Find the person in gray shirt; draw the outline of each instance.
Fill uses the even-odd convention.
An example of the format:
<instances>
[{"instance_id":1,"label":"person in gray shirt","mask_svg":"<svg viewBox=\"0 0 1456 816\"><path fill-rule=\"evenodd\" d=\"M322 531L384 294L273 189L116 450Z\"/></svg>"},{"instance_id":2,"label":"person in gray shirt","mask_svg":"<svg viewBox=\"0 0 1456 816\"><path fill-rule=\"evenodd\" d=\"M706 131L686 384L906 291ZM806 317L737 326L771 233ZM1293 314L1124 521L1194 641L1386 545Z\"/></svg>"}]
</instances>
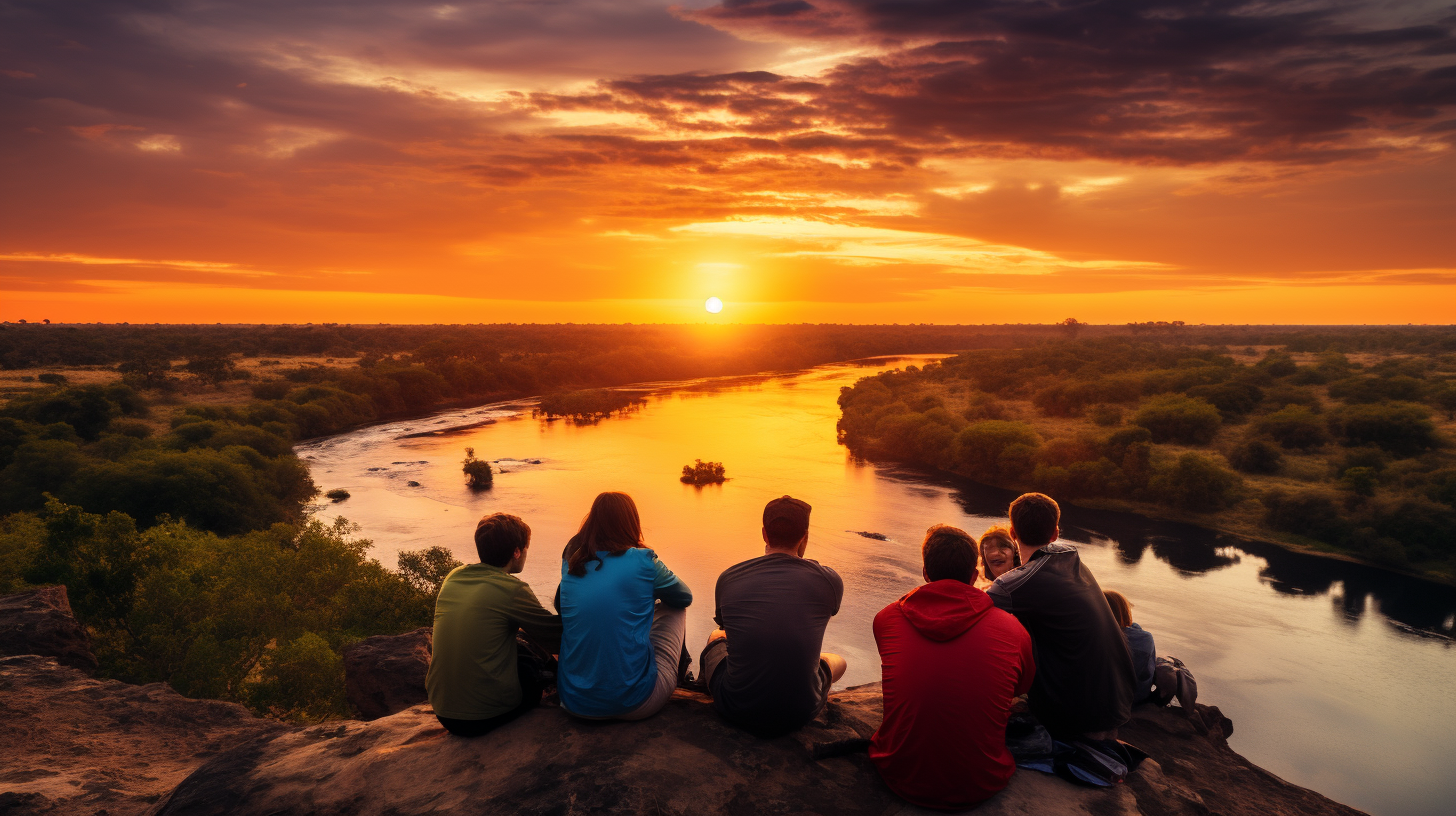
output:
<instances>
[{"instance_id":1,"label":"person in gray shirt","mask_svg":"<svg viewBox=\"0 0 1456 816\"><path fill-rule=\"evenodd\" d=\"M701 656L702 680L713 697L715 709L730 722L758 736L768 738L792 732L811 721L826 705L830 686L844 675L848 663L838 655L821 652L824 633L830 618L838 613L843 595L843 581L833 569L803 557L807 547L810 505L785 495L766 504L763 516L764 555L732 566L717 579L715 620L720 628L713 632Z\"/></svg>"}]
</instances>

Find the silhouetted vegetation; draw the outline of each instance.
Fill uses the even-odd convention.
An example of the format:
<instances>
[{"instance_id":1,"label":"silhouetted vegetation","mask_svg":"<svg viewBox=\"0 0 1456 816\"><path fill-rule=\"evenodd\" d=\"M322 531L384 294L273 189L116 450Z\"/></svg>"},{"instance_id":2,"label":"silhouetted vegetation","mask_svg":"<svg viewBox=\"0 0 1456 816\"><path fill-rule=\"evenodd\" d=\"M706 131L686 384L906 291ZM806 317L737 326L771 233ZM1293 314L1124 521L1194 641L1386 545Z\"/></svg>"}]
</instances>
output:
<instances>
[{"instance_id":1,"label":"silhouetted vegetation","mask_svg":"<svg viewBox=\"0 0 1456 816\"><path fill-rule=\"evenodd\" d=\"M1039 490L1073 501L1127 502L1146 513L1163 508L1213 524L1355 554L1380 563L1448 576L1456 575L1456 459L1432 416L1456 386L1456 332L1444 328L1405 332L1383 329L1288 333L1278 338L1285 346L1249 352L1265 330L1168 328L1163 339L1111 338L1036 342L1018 350L975 350L920 368L913 366L867 378L841 393L840 439L857 454L893 458L950 470L994 486ZM1401 353L1360 363L1345 353L1359 348ZM1236 342L1240 351L1192 340L1196 335Z\"/></svg>"},{"instance_id":2,"label":"silhouetted vegetation","mask_svg":"<svg viewBox=\"0 0 1456 816\"><path fill-rule=\"evenodd\" d=\"M475 458L475 449L468 446L465 450L466 455L462 463L462 471L466 477L466 484L473 489L483 489L492 485L493 481L493 472L489 462Z\"/></svg>"},{"instance_id":3,"label":"silhouetted vegetation","mask_svg":"<svg viewBox=\"0 0 1456 816\"><path fill-rule=\"evenodd\" d=\"M584 421L594 421L624 412L642 403L644 399L640 394L609 389L587 389L546 395L541 398L536 413L547 418L564 417Z\"/></svg>"},{"instance_id":4,"label":"silhouetted vegetation","mask_svg":"<svg viewBox=\"0 0 1456 816\"><path fill-rule=\"evenodd\" d=\"M683 465L680 481L688 484L697 485L718 484L726 481L725 469L722 463L716 462L705 462L698 458L693 465Z\"/></svg>"},{"instance_id":5,"label":"silhouetted vegetation","mask_svg":"<svg viewBox=\"0 0 1456 816\"><path fill-rule=\"evenodd\" d=\"M350 498L351 494L347 490L340 488L328 490L323 496L331 500L335 503L341 502Z\"/></svg>"}]
</instances>

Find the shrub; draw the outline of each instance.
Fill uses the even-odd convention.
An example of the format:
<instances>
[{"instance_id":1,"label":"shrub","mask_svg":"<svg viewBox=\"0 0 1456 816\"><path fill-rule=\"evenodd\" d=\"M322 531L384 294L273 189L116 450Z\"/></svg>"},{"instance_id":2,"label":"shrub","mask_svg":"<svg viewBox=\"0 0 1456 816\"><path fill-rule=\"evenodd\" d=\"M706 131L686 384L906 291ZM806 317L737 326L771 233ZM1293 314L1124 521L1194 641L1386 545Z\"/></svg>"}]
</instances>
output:
<instances>
[{"instance_id":1,"label":"shrub","mask_svg":"<svg viewBox=\"0 0 1456 816\"><path fill-rule=\"evenodd\" d=\"M1228 457L1231 465L1235 468L1246 473L1257 474L1275 474L1282 468L1282 455L1277 447L1265 441L1256 439L1246 441L1234 449Z\"/></svg>"},{"instance_id":2,"label":"shrub","mask_svg":"<svg viewBox=\"0 0 1456 816\"><path fill-rule=\"evenodd\" d=\"M1243 479L1211 457L1189 452L1180 456L1172 466L1159 469L1149 481L1149 490L1161 500L1181 509L1202 512L1209 512L1231 507L1243 498Z\"/></svg>"},{"instance_id":3,"label":"shrub","mask_svg":"<svg viewBox=\"0 0 1456 816\"><path fill-rule=\"evenodd\" d=\"M1088 413L1089 418L1098 426L1109 427L1119 425L1123 418L1123 411L1118 407L1106 404L1100 404L1092 406Z\"/></svg>"},{"instance_id":4,"label":"shrub","mask_svg":"<svg viewBox=\"0 0 1456 816\"><path fill-rule=\"evenodd\" d=\"M491 486L493 482L493 472L489 462L476 458L473 446L465 448L466 456L462 463L462 470L466 477L467 485L473 489L481 489Z\"/></svg>"},{"instance_id":5,"label":"shrub","mask_svg":"<svg viewBox=\"0 0 1456 816\"><path fill-rule=\"evenodd\" d=\"M1218 409L1206 401L1176 394L1154 398L1144 405L1133 418L1132 423L1145 428L1151 433L1153 441L1159 443L1208 444L1216 434L1222 422Z\"/></svg>"},{"instance_id":6,"label":"shrub","mask_svg":"<svg viewBox=\"0 0 1456 816\"><path fill-rule=\"evenodd\" d=\"M988 420L969 425L958 433L954 441L954 459L958 468L972 477L987 481L995 481L1001 477L1012 477L1012 472L1029 473L1034 464L1035 453L1041 440L1031 427L1023 423L1010 421ZM1012 454L1003 463L1002 456L1008 453Z\"/></svg>"},{"instance_id":7,"label":"shrub","mask_svg":"<svg viewBox=\"0 0 1456 816\"><path fill-rule=\"evenodd\" d=\"M335 503L341 502L350 498L351 494L347 490L340 488L328 490L324 495Z\"/></svg>"},{"instance_id":8,"label":"shrub","mask_svg":"<svg viewBox=\"0 0 1456 816\"><path fill-rule=\"evenodd\" d=\"M1456 541L1452 537L1451 531L1456 528L1456 510L1421 497L1402 499L1376 513L1374 528L1380 535L1398 541L1412 562L1437 561L1449 561L1456 556Z\"/></svg>"},{"instance_id":9,"label":"shrub","mask_svg":"<svg viewBox=\"0 0 1456 816\"><path fill-rule=\"evenodd\" d=\"M1350 446L1373 445L1399 457L1413 456L1438 445L1434 423L1429 419L1429 410L1424 406L1413 403L1387 403L1383 404L1349 406L1337 414L1335 420L1345 444Z\"/></svg>"},{"instance_id":10,"label":"shrub","mask_svg":"<svg viewBox=\"0 0 1456 816\"><path fill-rule=\"evenodd\" d=\"M39 382L54 385L61 386L66 384L67 380L66 376L58 373L50 372L39 374L36 378Z\"/></svg>"},{"instance_id":11,"label":"shrub","mask_svg":"<svg viewBox=\"0 0 1456 816\"><path fill-rule=\"evenodd\" d=\"M438 595L441 585L450 572L463 565L448 548L438 545L419 550L399 552L397 558L398 571L407 582L417 590L433 597Z\"/></svg>"},{"instance_id":12,"label":"shrub","mask_svg":"<svg viewBox=\"0 0 1456 816\"><path fill-rule=\"evenodd\" d=\"M541 398L537 411L540 415L548 417L568 417L580 420L592 420L604 418L626 410L645 401L639 394L608 389L593 389L552 394Z\"/></svg>"},{"instance_id":13,"label":"shrub","mask_svg":"<svg viewBox=\"0 0 1456 816\"><path fill-rule=\"evenodd\" d=\"M687 484L697 485L716 484L726 481L725 469L721 462L705 462L698 458L693 465L683 465L680 481Z\"/></svg>"},{"instance_id":14,"label":"shrub","mask_svg":"<svg viewBox=\"0 0 1456 816\"><path fill-rule=\"evenodd\" d=\"M1245 415L1254 410L1262 400L1264 395L1262 389L1248 382L1226 382L1221 384L1196 386L1184 392L1190 397L1202 399L1215 406L1226 420Z\"/></svg>"},{"instance_id":15,"label":"shrub","mask_svg":"<svg viewBox=\"0 0 1456 816\"><path fill-rule=\"evenodd\" d=\"M1329 440L1325 422L1306 407L1299 405L1289 405L1274 413L1260 418L1253 426L1256 432L1274 439L1284 448L1306 450L1317 448Z\"/></svg>"},{"instance_id":16,"label":"shrub","mask_svg":"<svg viewBox=\"0 0 1456 816\"><path fill-rule=\"evenodd\" d=\"M1290 495L1280 491L1272 491L1262 498L1266 509L1265 522L1274 529L1292 533L1338 545L1348 540L1353 532L1353 527L1334 498L1324 493L1307 492Z\"/></svg>"},{"instance_id":17,"label":"shrub","mask_svg":"<svg viewBox=\"0 0 1456 816\"><path fill-rule=\"evenodd\" d=\"M1363 498L1373 496L1378 482L1378 474L1373 468L1365 467L1353 467L1344 471L1339 480L1339 486L1343 489L1348 490L1356 496Z\"/></svg>"}]
</instances>

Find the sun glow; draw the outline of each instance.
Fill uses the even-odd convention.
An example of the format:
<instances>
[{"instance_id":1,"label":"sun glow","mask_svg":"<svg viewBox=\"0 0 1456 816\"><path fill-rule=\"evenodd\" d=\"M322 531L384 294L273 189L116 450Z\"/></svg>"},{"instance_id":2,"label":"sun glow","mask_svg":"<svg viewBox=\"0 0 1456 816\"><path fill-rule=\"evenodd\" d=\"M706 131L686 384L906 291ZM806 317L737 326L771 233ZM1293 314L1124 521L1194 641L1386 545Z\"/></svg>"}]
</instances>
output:
<instances>
[{"instance_id":1,"label":"sun glow","mask_svg":"<svg viewBox=\"0 0 1456 816\"><path fill-rule=\"evenodd\" d=\"M706 311L713 314L717 314L721 312L723 308L723 303L721 299L715 296L707 299L705 303L705 307Z\"/></svg>"}]
</instances>

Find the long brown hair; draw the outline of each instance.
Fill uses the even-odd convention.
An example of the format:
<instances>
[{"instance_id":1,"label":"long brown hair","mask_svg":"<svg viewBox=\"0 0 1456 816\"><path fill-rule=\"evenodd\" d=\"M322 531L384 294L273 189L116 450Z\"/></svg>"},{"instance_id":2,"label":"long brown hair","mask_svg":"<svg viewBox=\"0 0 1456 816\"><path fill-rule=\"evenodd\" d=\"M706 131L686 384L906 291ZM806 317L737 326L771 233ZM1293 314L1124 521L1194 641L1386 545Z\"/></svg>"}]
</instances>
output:
<instances>
[{"instance_id":1,"label":"long brown hair","mask_svg":"<svg viewBox=\"0 0 1456 816\"><path fill-rule=\"evenodd\" d=\"M1104 595L1119 626L1124 629L1132 624L1131 609L1132 605L1124 595L1114 590L1104 590Z\"/></svg>"},{"instance_id":2,"label":"long brown hair","mask_svg":"<svg viewBox=\"0 0 1456 816\"><path fill-rule=\"evenodd\" d=\"M588 561L598 561L597 570L601 568L600 559L596 554L599 550L619 554L629 549L642 546L643 540L640 519L635 503L629 495L621 492L603 492L596 497L578 532L569 540L564 554L570 575L584 576Z\"/></svg>"}]
</instances>

